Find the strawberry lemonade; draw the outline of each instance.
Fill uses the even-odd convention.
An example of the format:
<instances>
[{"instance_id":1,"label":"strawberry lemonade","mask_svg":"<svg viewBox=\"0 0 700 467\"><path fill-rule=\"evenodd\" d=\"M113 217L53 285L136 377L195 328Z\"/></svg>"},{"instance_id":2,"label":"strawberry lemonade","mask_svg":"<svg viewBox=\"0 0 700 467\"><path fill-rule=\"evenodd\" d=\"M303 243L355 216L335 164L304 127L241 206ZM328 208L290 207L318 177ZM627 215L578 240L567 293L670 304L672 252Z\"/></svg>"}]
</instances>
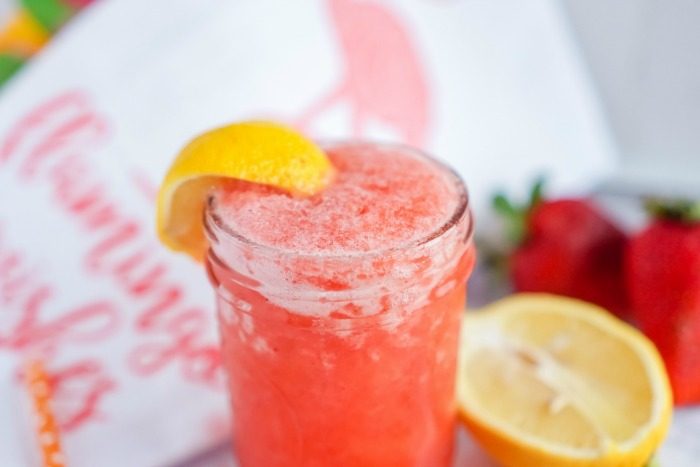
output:
<instances>
[{"instance_id":1,"label":"strawberry lemonade","mask_svg":"<svg viewBox=\"0 0 700 467\"><path fill-rule=\"evenodd\" d=\"M335 179L324 191L309 197L294 196L270 186L230 180L209 197L205 211L206 235L209 245L206 261L209 277L216 290L224 362L228 375L233 417L233 442L240 466L439 466L450 464L455 416L455 372L460 322L466 296L466 281L473 264L472 223L465 186L450 169L412 149L400 146L352 142L326 146L325 150L335 169Z\"/></svg>"}]
</instances>

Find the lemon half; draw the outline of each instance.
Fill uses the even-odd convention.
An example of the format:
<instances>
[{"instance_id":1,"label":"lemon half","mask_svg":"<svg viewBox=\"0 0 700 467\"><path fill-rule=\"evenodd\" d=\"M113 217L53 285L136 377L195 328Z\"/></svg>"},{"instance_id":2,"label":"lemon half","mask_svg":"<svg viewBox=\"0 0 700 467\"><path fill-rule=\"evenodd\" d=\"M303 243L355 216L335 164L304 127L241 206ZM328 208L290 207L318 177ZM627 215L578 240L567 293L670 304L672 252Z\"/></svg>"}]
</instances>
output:
<instances>
[{"instance_id":1,"label":"lemon half","mask_svg":"<svg viewBox=\"0 0 700 467\"><path fill-rule=\"evenodd\" d=\"M638 331L598 307L578 300L542 294L519 294L499 301L480 311L468 313L464 324L460 351L457 390L461 419L488 454L504 466L523 467L595 466L640 467L647 462L667 433L672 411L671 391L662 360L652 343Z\"/></svg>"}]
</instances>

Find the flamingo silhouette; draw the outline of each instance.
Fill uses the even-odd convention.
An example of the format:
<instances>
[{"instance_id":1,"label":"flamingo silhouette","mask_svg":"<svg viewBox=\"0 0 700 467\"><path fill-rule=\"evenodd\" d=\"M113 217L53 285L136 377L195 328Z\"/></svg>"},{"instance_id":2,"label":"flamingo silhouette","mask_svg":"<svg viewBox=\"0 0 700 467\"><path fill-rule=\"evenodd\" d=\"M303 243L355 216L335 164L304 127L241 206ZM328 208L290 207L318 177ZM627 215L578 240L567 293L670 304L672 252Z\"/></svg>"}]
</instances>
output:
<instances>
[{"instance_id":1,"label":"flamingo silhouette","mask_svg":"<svg viewBox=\"0 0 700 467\"><path fill-rule=\"evenodd\" d=\"M352 135L361 136L368 119L374 118L395 128L408 143L420 146L425 142L429 121L429 87L417 52L412 42L410 34L397 15L386 6L377 1L328 0L330 18L338 37L340 49L345 65L341 81L307 108L294 123L302 130L307 130L314 120L325 111L343 101L348 101L351 107Z\"/></svg>"}]
</instances>

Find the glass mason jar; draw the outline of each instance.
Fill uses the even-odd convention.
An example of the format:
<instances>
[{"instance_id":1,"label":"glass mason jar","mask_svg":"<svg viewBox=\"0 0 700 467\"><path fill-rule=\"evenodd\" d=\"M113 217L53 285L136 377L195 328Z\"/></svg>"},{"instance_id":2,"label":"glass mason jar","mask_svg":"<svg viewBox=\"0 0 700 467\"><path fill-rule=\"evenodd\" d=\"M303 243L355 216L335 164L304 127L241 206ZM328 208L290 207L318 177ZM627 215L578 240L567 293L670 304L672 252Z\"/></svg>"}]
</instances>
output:
<instances>
[{"instance_id":1,"label":"glass mason jar","mask_svg":"<svg viewBox=\"0 0 700 467\"><path fill-rule=\"evenodd\" d=\"M445 466L451 461L456 408L454 393L459 327L466 300L466 281L474 264L473 227L465 185L453 171L417 151L400 146L388 146L393 150L406 152L435 164L455 185L458 198L453 215L426 237L402 247L340 255L304 254L257 244L231 230L220 213L216 193L210 198L204 218L210 247L207 260L208 275L216 291L223 360L227 376L233 416L233 446L241 467L310 466Z\"/></svg>"}]
</instances>

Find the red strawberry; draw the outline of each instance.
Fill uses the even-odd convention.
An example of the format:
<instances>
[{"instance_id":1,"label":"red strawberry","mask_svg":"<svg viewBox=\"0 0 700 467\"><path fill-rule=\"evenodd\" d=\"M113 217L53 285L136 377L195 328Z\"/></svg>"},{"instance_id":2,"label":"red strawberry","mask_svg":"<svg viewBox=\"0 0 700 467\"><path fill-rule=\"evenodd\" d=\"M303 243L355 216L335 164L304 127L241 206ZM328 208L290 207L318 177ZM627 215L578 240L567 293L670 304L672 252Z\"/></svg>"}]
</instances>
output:
<instances>
[{"instance_id":1,"label":"red strawberry","mask_svg":"<svg viewBox=\"0 0 700 467\"><path fill-rule=\"evenodd\" d=\"M665 362L673 389L676 405L700 401L700 203L683 202L665 203L652 202L648 206L656 219L630 241L625 260L626 280L634 316L640 328L657 346Z\"/></svg>"},{"instance_id":2,"label":"red strawberry","mask_svg":"<svg viewBox=\"0 0 700 467\"><path fill-rule=\"evenodd\" d=\"M518 291L536 291L564 295L595 303L621 316L626 315L627 305L623 273L623 257L627 239L624 233L610 221L588 200L577 199L541 200L541 182L535 186L528 206L516 208L501 194L494 199L494 207L509 220L510 235L517 245L510 258L509 269L514 288Z\"/></svg>"}]
</instances>

